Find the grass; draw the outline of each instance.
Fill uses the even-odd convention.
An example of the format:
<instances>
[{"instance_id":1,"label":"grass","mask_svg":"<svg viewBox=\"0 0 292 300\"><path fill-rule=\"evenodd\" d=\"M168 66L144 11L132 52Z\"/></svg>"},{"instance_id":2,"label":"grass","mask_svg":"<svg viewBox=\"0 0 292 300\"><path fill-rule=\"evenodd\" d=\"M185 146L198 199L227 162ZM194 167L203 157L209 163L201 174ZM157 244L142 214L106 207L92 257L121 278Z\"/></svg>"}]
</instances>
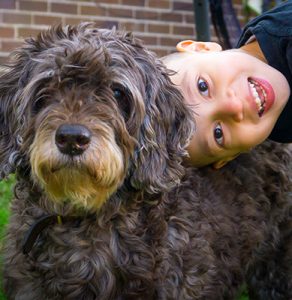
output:
<instances>
[{"instance_id":1,"label":"grass","mask_svg":"<svg viewBox=\"0 0 292 300\"><path fill-rule=\"evenodd\" d=\"M15 178L11 177L6 180L1 182L0 183L0 236L1 240L2 240L4 233L6 224L7 224L9 217L9 203L12 196L12 188L14 181L14 179Z\"/></svg>"},{"instance_id":2,"label":"grass","mask_svg":"<svg viewBox=\"0 0 292 300\"><path fill-rule=\"evenodd\" d=\"M2 252L3 237L4 237L6 225L8 221L9 217L9 206L10 200L12 196L12 187L14 182L14 178L10 176L7 180L0 182L0 251ZM6 298L2 290L2 272L0 272L0 300L6 300ZM0 264L2 267L2 257L0 254ZM1 271L3 269L1 268L0 268Z\"/></svg>"},{"instance_id":3,"label":"grass","mask_svg":"<svg viewBox=\"0 0 292 300\"><path fill-rule=\"evenodd\" d=\"M0 182L0 251L2 248L3 239L5 232L5 228L9 218L9 203L12 196L12 187L14 182L14 178L12 177L7 180L2 182ZM6 300L6 298L2 290L2 275L0 272L0 300ZM247 300L249 299L245 290L241 293L241 295L236 299L239 300ZM2 266L2 258L0 255L0 263Z\"/></svg>"}]
</instances>

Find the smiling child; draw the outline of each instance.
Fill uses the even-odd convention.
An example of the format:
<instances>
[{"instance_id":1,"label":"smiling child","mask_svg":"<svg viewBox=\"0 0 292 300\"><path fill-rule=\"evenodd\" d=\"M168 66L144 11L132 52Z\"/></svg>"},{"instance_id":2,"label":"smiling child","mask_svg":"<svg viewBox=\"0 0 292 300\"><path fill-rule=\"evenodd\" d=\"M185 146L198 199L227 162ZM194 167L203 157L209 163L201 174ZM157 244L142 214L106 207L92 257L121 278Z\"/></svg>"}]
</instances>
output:
<instances>
[{"instance_id":1,"label":"smiling child","mask_svg":"<svg viewBox=\"0 0 292 300\"><path fill-rule=\"evenodd\" d=\"M189 40L180 42L177 46L178 52L162 58L168 68L175 71L171 80L180 88L187 103L193 111L196 124L196 130L188 149L190 156L189 160L191 164L198 167L211 164L216 168L220 168L241 153L249 150L268 138L280 142L292 142L292 105L291 92L292 50L292 1L288 1L270 11L265 13L251 21L245 28L239 42L237 49L222 50L219 44L210 42L197 42Z\"/></svg>"}]
</instances>

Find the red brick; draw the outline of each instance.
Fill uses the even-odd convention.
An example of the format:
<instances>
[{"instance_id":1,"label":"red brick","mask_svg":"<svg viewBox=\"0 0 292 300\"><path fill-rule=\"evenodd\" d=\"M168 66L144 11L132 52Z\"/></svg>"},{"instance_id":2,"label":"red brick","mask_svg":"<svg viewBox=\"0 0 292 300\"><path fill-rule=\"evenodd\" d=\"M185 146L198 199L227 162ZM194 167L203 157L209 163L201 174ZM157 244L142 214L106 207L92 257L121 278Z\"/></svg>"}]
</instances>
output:
<instances>
[{"instance_id":1,"label":"red brick","mask_svg":"<svg viewBox=\"0 0 292 300\"><path fill-rule=\"evenodd\" d=\"M160 16L160 20L163 21L178 22L182 22L183 18L181 14L176 13L172 12L165 12L167 13L162 12Z\"/></svg>"},{"instance_id":2,"label":"red brick","mask_svg":"<svg viewBox=\"0 0 292 300\"><path fill-rule=\"evenodd\" d=\"M20 2L19 0L19 6L20 10L35 11L47 11L48 7L46 2L41 1L37 1L37 2L21 0Z\"/></svg>"},{"instance_id":3,"label":"red brick","mask_svg":"<svg viewBox=\"0 0 292 300\"><path fill-rule=\"evenodd\" d=\"M180 35L193 36L194 34L194 27L178 26L174 26L173 30L173 34Z\"/></svg>"},{"instance_id":4,"label":"red brick","mask_svg":"<svg viewBox=\"0 0 292 300\"><path fill-rule=\"evenodd\" d=\"M121 0L95 0L94 2L98 4L98 5L101 4L120 4L121 2Z\"/></svg>"},{"instance_id":5,"label":"red brick","mask_svg":"<svg viewBox=\"0 0 292 300\"><path fill-rule=\"evenodd\" d=\"M37 36L38 34L41 30L30 28L19 28L17 37L20 38L33 37Z\"/></svg>"},{"instance_id":6,"label":"red brick","mask_svg":"<svg viewBox=\"0 0 292 300\"><path fill-rule=\"evenodd\" d=\"M24 43L20 41L2 41L1 50L5 52L10 52L16 49L17 48L18 48Z\"/></svg>"},{"instance_id":7,"label":"red brick","mask_svg":"<svg viewBox=\"0 0 292 300\"><path fill-rule=\"evenodd\" d=\"M158 38L153 36L146 36L142 34L136 33L135 36L136 37L142 40L142 41L144 45L157 45L158 43Z\"/></svg>"},{"instance_id":8,"label":"red brick","mask_svg":"<svg viewBox=\"0 0 292 300\"><path fill-rule=\"evenodd\" d=\"M49 16L39 15L35 15L33 18L34 24L49 25L59 24L62 23L62 18L57 16Z\"/></svg>"},{"instance_id":9,"label":"red brick","mask_svg":"<svg viewBox=\"0 0 292 300\"><path fill-rule=\"evenodd\" d=\"M121 30L132 31L144 32L145 30L145 23L141 23L129 22L125 21L127 22L120 22L120 27L119 27Z\"/></svg>"},{"instance_id":10,"label":"red brick","mask_svg":"<svg viewBox=\"0 0 292 300\"><path fill-rule=\"evenodd\" d=\"M150 32L165 33L169 34L170 32L170 26L168 25L151 24L150 24L148 25L149 31Z\"/></svg>"},{"instance_id":11,"label":"red brick","mask_svg":"<svg viewBox=\"0 0 292 300\"><path fill-rule=\"evenodd\" d=\"M193 24L194 24L195 20L194 19L194 14L190 14L192 15L185 15L185 19L186 23Z\"/></svg>"},{"instance_id":12,"label":"red brick","mask_svg":"<svg viewBox=\"0 0 292 300\"><path fill-rule=\"evenodd\" d=\"M178 2L174 1L173 4L173 10L177 11L181 10L182 11L193 11L193 3L191 2Z\"/></svg>"},{"instance_id":13,"label":"red brick","mask_svg":"<svg viewBox=\"0 0 292 300\"><path fill-rule=\"evenodd\" d=\"M15 3L17 2L14 0L1 0L0 3L0 8L3 9L15 9L16 7Z\"/></svg>"},{"instance_id":14,"label":"red brick","mask_svg":"<svg viewBox=\"0 0 292 300\"><path fill-rule=\"evenodd\" d=\"M163 0L157 1L159 0L149 0L149 7L158 8L169 9L170 7L170 1L168 0L167 1Z\"/></svg>"},{"instance_id":15,"label":"red brick","mask_svg":"<svg viewBox=\"0 0 292 300\"><path fill-rule=\"evenodd\" d=\"M145 6L145 0L122 0L122 4L132 6Z\"/></svg>"},{"instance_id":16,"label":"red brick","mask_svg":"<svg viewBox=\"0 0 292 300\"><path fill-rule=\"evenodd\" d=\"M90 22L93 20L91 19L86 16L83 17L81 16L77 18L66 17L64 21L65 24L72 25L77 25L82 22Z\"/></svg>"},{"instance_id":17,"label":"red brick","mask_svg":"<svg viewBox=\"0 0 292 300\"><path fill-rule=\"evenodd\" d=\"M20 44L20 38L14 37L17 35L22 37L35 36L39 31L37 25L50 25L62 22L65 24L78 24L83 21L96 21L97 27L108 28L115 26L119 29L134 32L135 36L139 35L146 45L161 56L176 50L174 49L177 42L188 37L195 36L195 31L192 0L0 0L0 25L0 45L0 61L7 51L9 52ZM234 0L232 3L242 27L249 19L255 16L251 13L247 13L242 10L242 0ZM218 40L211 25L211 40L214 41ZM22 26L16 25L19 29L8 26L13 24L23 24ZM30 23L35 24L35 27L30 28ZM49 15L47 11L53 11ZM160 23L152 21L162 21ZM172 34L177 34L174 38Z\"/></svg>"},{"instance_id":18,"label":"red brick","mask_svg":"<svg viewBox=\"0 0 292 300\"><path fill-rule=\"evenodd\" d=\"M178 42L182 40L179 38L163 37L161 37L160 40L160 44L164 46L168 46L175 47Z\"/></svg>"},{"instance_id":19,"label":"red brick","mask_svg":"<svg viewBox=\"0 0 292 300\"><path fill-rule=\"evenodd\" d=\"M154 52L154 54L155 52L157 56L161 58L162 57L167 55L171 52L165 49L161 49L153 48L149 47L148 49Z\"/></svg>"},{"instance_id":20,"label":"red brick","mask_svg":"<svg viewBox=\"0 0 292 300\"><path fill-rule=\"evenodd\" d=\"M0 37L5 38L7 38L14 37L14 30L13 28L5 27L0 27Z\"/></svg>"},{"instance_id":21,"label":"red brick","mask_svg":"<svg viewBox=\"0 0 292 300\"><path fill-rule=\"evenodd\" d=\"M136 17L137 19L152 20L159 20L159 13L151 11L147 11L141 10L142 11L137 11L136 13Z\"/></svg>"},{"instance_id":22,"label":"red brick","mask_svg":"<svg viewBox=\"0 0 292 300\"><path fill-rule=\"evenodd\" d=\"M52 3L51 6L51 10L52 12L68 14L77 14L77 8L78 10L77 4L58 3Z\"/></svg>"},{"instance_id":23,"label":"red brick","mask_svg":"<svg viewBox=\"0 0 292 300\"><path fill-rule=\"evenodd\" d=\"M105 10L106 12L105 8L97 6L81 6L81 15L85 15L98 16L104 16L105 14Z\"/></svg>"},{"instance_id":24,"label":"red brick","mask_svg":"<svg viewBox=\"0 0 292 300\"><path fill-rule=\"evenodd\" d=\"M30 24L31 22L31 15L29 14L25 14L9 13L7 12L3 14L3 18L2 18L4 23L17 24Z\"/></svg>"},{"instance_id":25,"label":"red brick","mask_svg":"<svg viewBox=\"0 0 292 300\"><path fill-rule=\"evenodd\" d=\"M108 15L112 17L129 18L133 18L133 11L130 9L120 9L112 8L108 8L107 11L108 11Z\"/></svg>"}]
</instances>

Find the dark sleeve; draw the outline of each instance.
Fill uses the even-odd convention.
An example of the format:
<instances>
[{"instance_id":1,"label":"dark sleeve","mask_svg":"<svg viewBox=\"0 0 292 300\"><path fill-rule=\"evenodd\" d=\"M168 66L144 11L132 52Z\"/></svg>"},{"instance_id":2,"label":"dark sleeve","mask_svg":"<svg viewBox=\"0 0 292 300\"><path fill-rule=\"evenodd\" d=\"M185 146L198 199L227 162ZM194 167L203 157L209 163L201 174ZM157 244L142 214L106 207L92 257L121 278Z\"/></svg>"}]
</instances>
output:
<instances>
[{"instance_id":1,"label":"dark sleeve","mask_svg":"<svg viewBox=\"0 0 292 300\"><path fill-rule=\"evenodd\" d=\"M282 51L281 55L283 58L282 63L277 66L277 68L286 78L289 84L290 88L290 96L286 105L280 116L277 121L274 128L269 137L272 140L283 143L292 143L292 95L291 97L292 86L292 36L284 38L279 40L279 47Z\"/></svg>"},{"instance_id":2,"label":"dark sleeve","mask_svg":"<svg viewBox=\"0 0 292 300\"><path fill-rule=\"evenodd\" d=\"M257 27L259 25L263 28L270 34L276 36L282 35L283 36L292 36L292 2L291 0L281 4L270 10L258 16L250 21L246 25L243 29L241 36L240 36L236 47L238 48L245 44L250 37L250 36L254 34L254 31Z\"/></svg>"},{"instance_id":3,"label":"dark sleeve","mask_svg":"<svg viewBox=\"0 0 292 300\"><path fill-rule=\"evenodd\" d=\"M292 1L288 1L259 16L252 20L246 25L238 42L237 47L240 47L246 43L251 36L255 36L266 59L269 65L282 73L286 78L289 84L291 91L292 89L292 78L291 74L292 70ZM269 138L277 142L288 143L292 142L292 99L291 94L283 111L280 115L273 129Z\"/></svg>"}]
</instances>

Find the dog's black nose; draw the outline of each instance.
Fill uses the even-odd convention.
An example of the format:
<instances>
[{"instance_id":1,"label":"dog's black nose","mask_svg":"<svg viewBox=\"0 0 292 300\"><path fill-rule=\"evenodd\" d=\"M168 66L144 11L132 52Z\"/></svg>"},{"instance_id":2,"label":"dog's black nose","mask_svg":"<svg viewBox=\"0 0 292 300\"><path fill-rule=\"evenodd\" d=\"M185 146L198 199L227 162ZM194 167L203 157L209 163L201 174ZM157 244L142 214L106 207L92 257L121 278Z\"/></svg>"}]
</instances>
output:
<instances>
[{"instance_id":1,"label":"dog's black nose","mask_svg":"<svg viewBox=\"0 0 292 300\"><path fill-rule=\"evenodd\" d=\"M78 124L62 124L57 130L55 136L55 141L58 148L63 154L72 155L70 156L80 155L87 149L90 143L91 139L91 134L90 130L86 127Z\"/></svg>"}]
</instances>

